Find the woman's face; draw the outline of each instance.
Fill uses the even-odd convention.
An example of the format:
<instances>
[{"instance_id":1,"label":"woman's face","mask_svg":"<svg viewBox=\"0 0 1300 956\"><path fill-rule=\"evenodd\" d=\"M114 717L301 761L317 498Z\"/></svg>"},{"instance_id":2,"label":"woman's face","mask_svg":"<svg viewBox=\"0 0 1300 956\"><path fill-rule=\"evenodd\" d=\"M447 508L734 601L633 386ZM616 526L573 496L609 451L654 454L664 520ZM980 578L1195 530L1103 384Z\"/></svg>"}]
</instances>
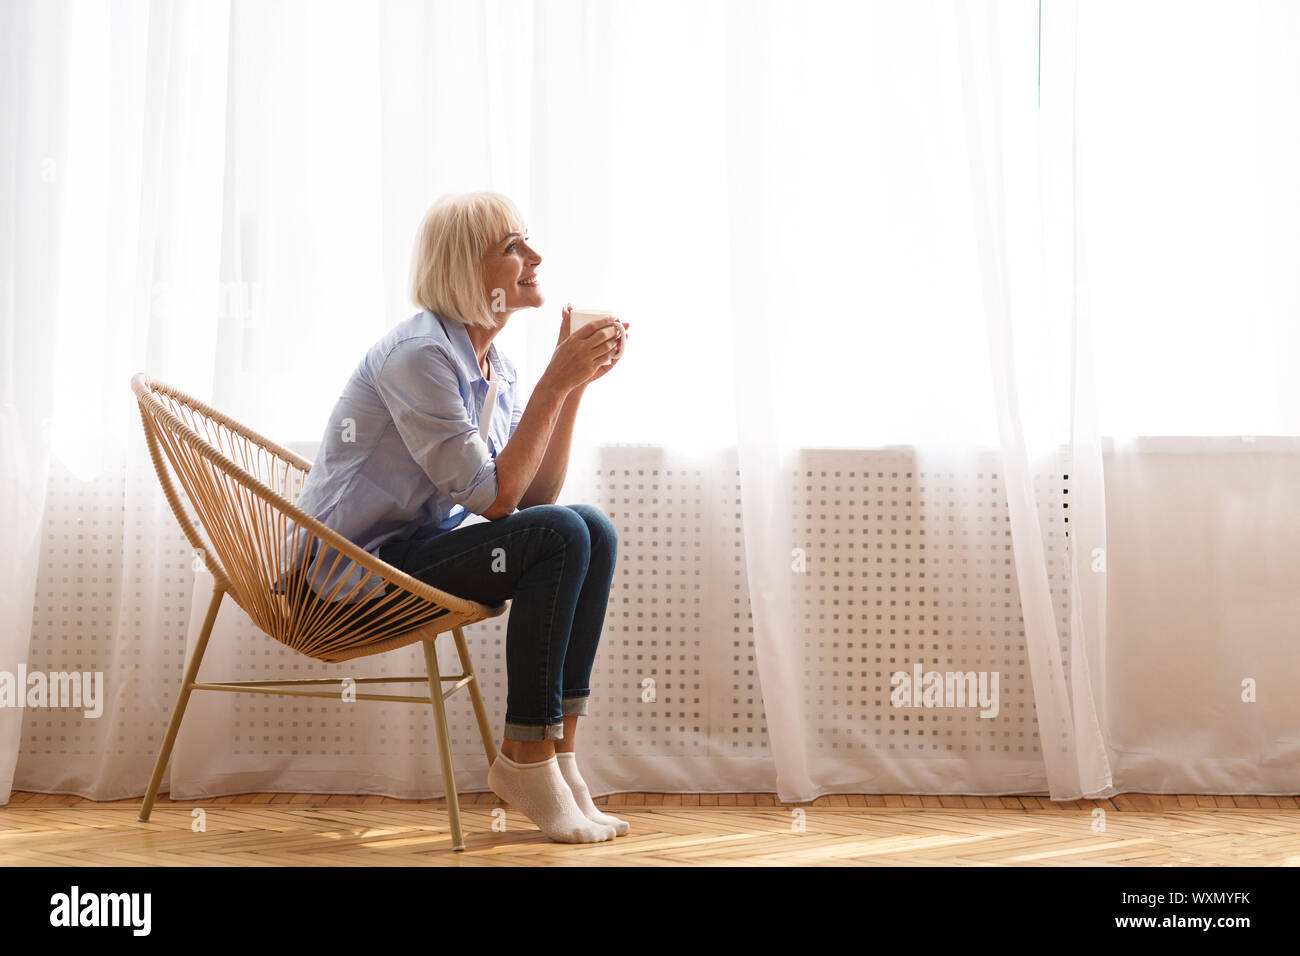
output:
<instances>
[{"instance_id":1,"label":"woman's face","mask_svg":"<svg viewBox=\"0 0 1300 956\"><path fill-rule=\"evenodd\" d=\"M483 273L490 311L507 314L519 309L540 307L544 302L537 271L542 259L528 244L526 235L513 232L501 239L485 253Z\"/></svg>"}]
</instances>

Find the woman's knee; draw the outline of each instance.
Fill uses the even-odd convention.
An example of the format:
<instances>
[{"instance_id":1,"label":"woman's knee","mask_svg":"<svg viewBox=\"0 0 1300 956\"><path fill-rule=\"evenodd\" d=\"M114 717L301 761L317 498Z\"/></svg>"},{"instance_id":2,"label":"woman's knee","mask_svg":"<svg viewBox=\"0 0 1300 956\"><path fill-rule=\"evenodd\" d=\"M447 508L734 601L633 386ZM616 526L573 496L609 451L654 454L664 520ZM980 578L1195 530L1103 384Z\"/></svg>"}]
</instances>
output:
<instances>
[{"instance_id":1,"label":"woman's knee","mask_svg":"<svg viewBox=\"0 0 1300 956\"><path fill-rule=\"evenodd\" d=\"M585 520L568 507L556 505L535 505L519 513L528 515L541 526L556 533L563 539L564 548L576 548L584 553L589 553L591 546L591 533Z\"/></svg>"},{"instance_id":2,"label":"woman's knee","mask_svg":"<svg viewBox=\"0 0 1300 956\"><path fill-rule=\"evenodd\" d=\"M567 506L581 517L588 530L593 548L598 547L606 547L612 555L617 552L618 540L617 530L611 519L599 507L585 504Z\"/></svg>"}]
</instances>

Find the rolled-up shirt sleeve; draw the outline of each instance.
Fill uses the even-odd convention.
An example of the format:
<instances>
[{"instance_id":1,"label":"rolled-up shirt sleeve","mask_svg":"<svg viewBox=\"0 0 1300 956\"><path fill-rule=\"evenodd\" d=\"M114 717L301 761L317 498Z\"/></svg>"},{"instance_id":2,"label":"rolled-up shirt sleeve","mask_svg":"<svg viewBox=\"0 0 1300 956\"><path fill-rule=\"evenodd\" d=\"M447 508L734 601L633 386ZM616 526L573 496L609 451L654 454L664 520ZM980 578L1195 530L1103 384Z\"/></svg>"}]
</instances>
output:
<instances>
[{"instance_id":1,"label":"rolled-up shirt sleeve","mask_svg":"<svg viewBox=\"0 0 1300 956\"><path fill-rule=\"evenodd\" d=\"M384 362L375 385L407 449L431 481L446 496L472 513L481 515L494 503L499 491L495 459L471 421L460 391L454 360L435 344L411 339L395 347Z\"/></svg>"}]
</instances>

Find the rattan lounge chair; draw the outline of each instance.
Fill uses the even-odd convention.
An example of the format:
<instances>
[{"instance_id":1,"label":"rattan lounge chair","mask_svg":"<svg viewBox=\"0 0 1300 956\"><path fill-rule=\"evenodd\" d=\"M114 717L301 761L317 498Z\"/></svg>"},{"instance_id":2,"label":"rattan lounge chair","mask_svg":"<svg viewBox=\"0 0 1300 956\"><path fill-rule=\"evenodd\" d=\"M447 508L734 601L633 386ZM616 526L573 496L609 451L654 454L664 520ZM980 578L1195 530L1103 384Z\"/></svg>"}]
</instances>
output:
<instances>
[{"instance_id":1,"label":"rattan lounge chair","mask_svg":"<svg viewBox=\"0 0 1300 956\"><path fill-rule=\"evenodd\" d=\"M198 681L198 671L223 598L228 594L264 633L309 657L326 662L341 662L422 642L428 674L415 677L359 678L354 684L427 683L429 697L355 693L355 699L432 704L454 850L464 849L444 700L462 687L468 688L489 766L498 754L463 631L463 626L502 614L508 605L486 606L440 591L380 561L297 508L293 503L312 464L305 458L253 432L203 402L141 373L130 382L138 401L148 448L163 491L185 534L213 577L213 592L198 641L186 665L183 680L138 818L148 820L192 690L288 695L343 700L341 680ZM439 673L434 640L449 630L453 635L463 673L445 677ZM172 479L173 472L194 510L197 522L187 511ZM330 590L317 591L350 566L352 571ZM322 686L340 682L338 691Z\"/></svg>"}]
</instances>

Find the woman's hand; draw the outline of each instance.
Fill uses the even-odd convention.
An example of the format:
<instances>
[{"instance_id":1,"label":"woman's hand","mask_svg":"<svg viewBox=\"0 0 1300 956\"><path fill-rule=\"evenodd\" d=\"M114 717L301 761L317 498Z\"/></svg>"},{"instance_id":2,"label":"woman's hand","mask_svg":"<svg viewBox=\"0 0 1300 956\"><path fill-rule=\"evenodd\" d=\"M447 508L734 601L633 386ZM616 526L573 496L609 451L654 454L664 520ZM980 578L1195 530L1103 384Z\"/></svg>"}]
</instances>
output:
<instances>
[{"instance_id":1,"label":"woman's hand","mask_svg":"<svg viewBox=\"0 0 1300 956\"><path fill-rule=\"evenodd\" d=\"M616 347L613 354L613 359L611 363L600 367L588 382L593 382L605 375L615 367L623 356L630 333L628 329L630 323L615 319L615 323L622 325L622 330L618 338Z\"/></svg>"},{"instance_id":2,"label":"woman's hand","mask_svg":"<svg viewBox=\"0 0 1300 956\"><path fill-rule=\"evenodd\" d=\"M612 357L615 365L621 353L621 324L615 317L589 324L569 335L571 306L563 309L560 338L543 377L566 392L599 378L611 367L603 364Z\"/></svg>"}]
</instances>

